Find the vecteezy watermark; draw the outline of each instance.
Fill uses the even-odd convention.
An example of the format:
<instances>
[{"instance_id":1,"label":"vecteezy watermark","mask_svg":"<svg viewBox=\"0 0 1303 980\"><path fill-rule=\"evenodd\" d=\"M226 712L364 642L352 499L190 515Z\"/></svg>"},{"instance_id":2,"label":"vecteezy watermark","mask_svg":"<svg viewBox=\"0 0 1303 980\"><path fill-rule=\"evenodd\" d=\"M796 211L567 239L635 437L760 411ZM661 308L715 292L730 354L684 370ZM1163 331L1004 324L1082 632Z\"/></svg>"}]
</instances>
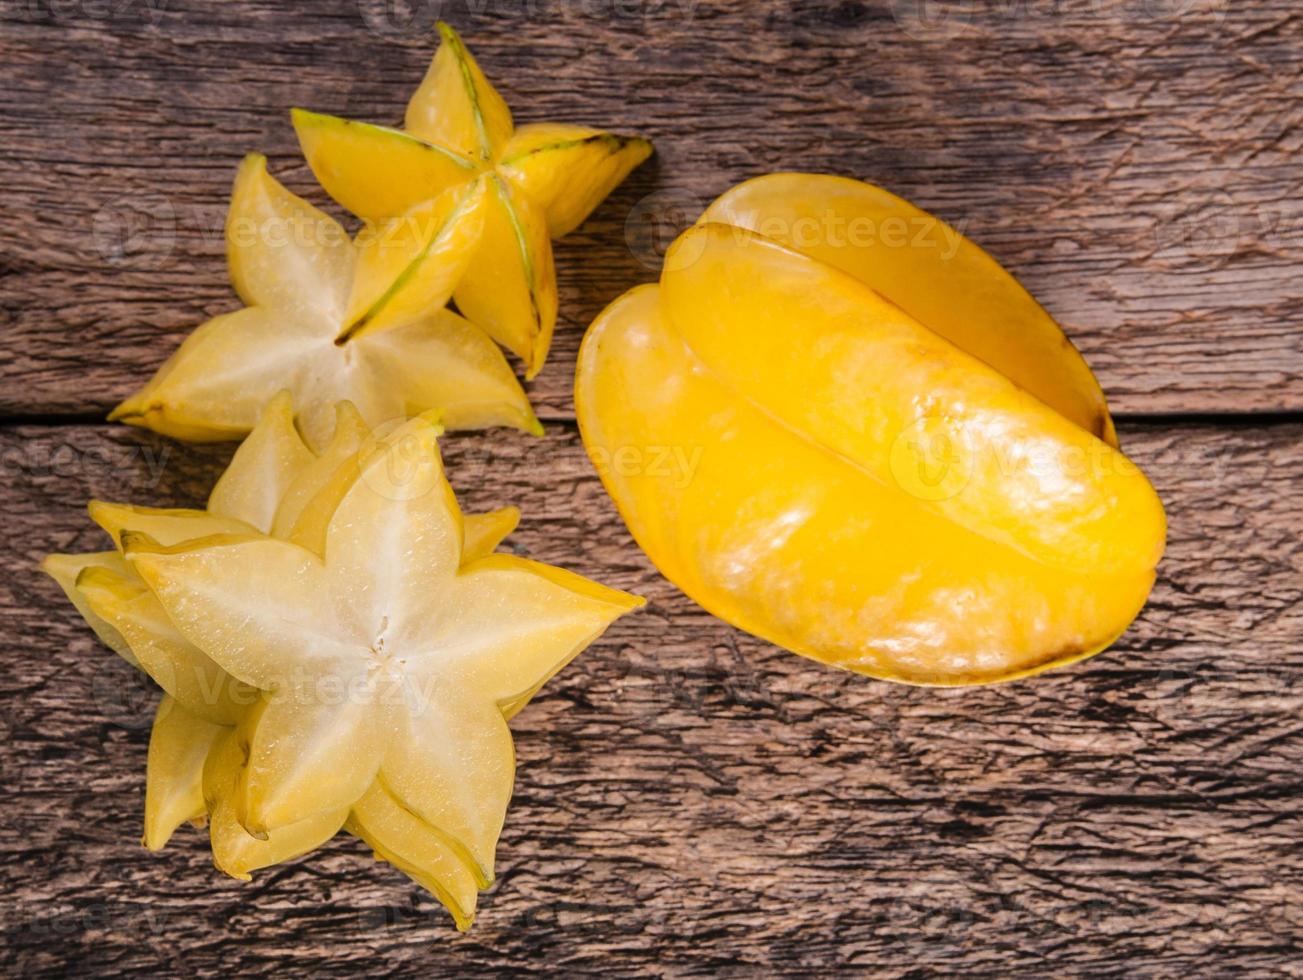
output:
<instances>
[{"instance_id":1,"label":"vecteezy watermark","mask_svg":"<svg viewBox=\"0 0 1303 980\"><path fill-rule=\"evenodd\" d=\"M146 674L114 656L96 663L90 686L91 699L107 721L119 727L135 730L147 730L153 723L154 713L152 706L158 697L158 690Z\"/></svg>"},{"instance_id":2,"label":"vecteezy watermark","mask_svg":"<svg viewBox=\"0 0 1303 980\"><path fill-rule=\"evenodd\" d=\"M271 704L288 704L305 708L375 707L389 709L405 708L418 717L429 709L437 692L438 682L433 676L405 668L406 660L395 654L386 654L381 640L370 651L373 668L346 674L331 672L310 672L300 665L278 676L262 679L267 688L260 696ZM357 652L359 659L369 654L359 645Z\"/></svg>"},{"instance_id":3,"label":"vecteezy watermark","mask_svg":"<svg viewBox=\"0 0 1303 980\"><path fill-rule=\"evenodd\" d=\"M385 499L396 501L414 501L436 492L445 484L445 476L441 460L431 438L430 429L397 431L403 425L434 427L434 423L407 422L400 419L378 424L358 454L358 464L363 484L372 492Z\"/></svg>"},{"instance_id":4,"label":"vecteezy watermark","mask_svg":"<svg viewBox=\"0 0 1303 980\"><path fill-rule=\"evenodd\" d=\"M934 252L943 262L955 258L964 241L961 221L957 228L930 214L921 212L850 214L832 207L794 215L741 211L734 211L720 220L738 243L755 233L802 251L817 251L821 249L903 249ZM701 255L706 245L703 239L681 242L670 252L670 247L705 211L700 200L685 191L667 190L648 195L633 206L626 220L626 243L634 256L648 269L678 271L691 266Z\"/></svg>"},{"instance_id":5,"label":"vecteezy watermark","mask_svg":"<svg viewBox=\"0 0 1303 980\"><path fill-rule=\"evenodd\" d=\"M1230 0L1090 0L1089 11L1092 16L1117 22L1168 21L1189 17L1202 17L1220 22L1228 8ZM1067 0L1057 0L1051 5L1057 9L1068 7ZM1016 0L1003 0L1007 4L1012 4ZM1030 1L1022 0L1024 6Z\"/></svg>"},{"instance_id":6,"label":"vecteezy watermark","mask_svg":"<svg viewBox=\"0 0 1303 980\"><path fill-rule=\"evenodd\" d=\"M927 501L940 501L950 499L961 493L971 480L973 469L972 447L957 440L948 421L937 417L924 417L905 427L892 443L888 460L891 473L898 486L917 499Z\"/></svg>"},{"instance_id":7,"label":"vecteezy watermark","mask_svg":"<svg viewBox=\"0 0 1303 980\"><path fill-rule=\"evenodd\" d=\"M115 935L146 942L162 938L175 928L174 918L181 915L155 903L90 902L85 904L63 903L43 908L35 915L31 904L9 905L3 917L3 926L7 934L15 939L20 947L24 940L58 941L93 935Z\"/></svg>"},{"instance_id":8,"label":"vecteezy watermark","mask_svg":"<svg viewBox=\"0 0 1303 980\"><path fill-rule=\"evenodd\" d=\"M140 260L158 264L172 253L178 238L192 233L205 243L223 243L242 250L316 250L355 247L374 253L395 252L416 257L450 227L446 213L407 214L384 221L364 221L352 239L343 226L325 214L292 213L261 217L239 214L222 218L197 207L187 210L174 208L168 199L157 194L138 198L121 198L99 208L92 220L94 242L104 259L115 264L128 264Z\"/></svg>"},{"instance_id":9,"label":"vecteezy watermark","mask_svg":"<svg viewBox=\"0 0 1303 980\"><path fill-rule=\"evenodd\" d=\"M420 37L433 34L439 21L495 15L522 21L547 19L552 22L579 19L611 21L640 21L645 25L655 20L685 20L693 18L699 0L356 0L357 10L367 29L378 36L392 38Z\"/></svg>"},{"instance_id":10,"label":"vecteezy watermark","mask_svg":"<svg viewBox=\"0 0 1303 980\"><path fill-rule=\"evenodd\" d=\"M350 240L342 226L326 216L314 217L298 214L291 216L279 216L263 219L239 216L230 218L223 227L225 238L234 247L245 249L261 246L269 249L294 248L326 248L343 246ZM412 248L416 246L416 236L424 234L426 240L441 228L431 219L423 222L414 216L395 223L402 229L401 234L391 231L379 240L381 247ZM377 235L391 227L367 224L360 235Z\"/></svg>"},{"instance_id":11,"label":"vecteezy watermark","mask_svg":"<svg viewBox=\"0 0 1303 980\"><path fill-rule=\"evenodd\" d=\"M1157 257L1161 259L1219 259L1250 249L1262 252L1273 252L1303 248L1303 206L1288 202L1267 205L1241 204L1225 191L1215 191L1201 198L1193 199L1181 204L1170 203L1154 218L1153 233Z\"/></svg>"},{"instance_id":12,"label":"vecteezy watermark","mask_svg":"<svg viewBox=\"0 0 1303 980\"><path fill-rule=\"evenodd\" d=\"M663 481L675 489L684 489L690 485L695 476L704 452L704 446L666 445L625 445L610 449L603 447L592 447L589 451L590 458L599 475L605 480L613 476L626 479L641 476Z\"/></svg>"},{"instance_id":13,"label":"vecteezy watermark","mask_svg":"<svg viewBox=\"0 0 1303 980\"><path fill-rule=\"evenodd\" d=\"M834 209L824 209L813 213L792 217L754 212L735 215L732 224L736 229L750 229L761 235L787 244L799 250L830 248L933 250L944 262L954 258L965 239L962 231L929 214L849 215ZM746 232L739 230L734 233L740 237Z\"/></svg>"},{"instance_id":14,"label":"vecteezy watermark","mask_svg":"<svg viewBox=\"0 0 1303 980\"><path fill-rule=\"evenodd\" d=\"M977 477L985 487L996 481L1024 480L1050 486L1083 480L1096 481L1111 476L1135 477L1141 472L1136 463L1098 439L1073 445L1056 439L1005 441L988 438L946 416L930 415L917 418L895 436L888 451L888 467L897 486L916 499L931 502L950 500L962 494Z\"/></svg>"},{"instance_id":15,"label":"vecteezy watermark","mask_svg":"<svg viewBox=\"0 0 1303 980\"><path fill-rule=\"evenodd\" d=\"M156 714L150 709L161 690L184 693L184 703L191 705L251 707L260 700L304 708L333 708L374 706L388 709L405 708L418 715L430 708L437 692L437 680L420 672L406 670L406 658L385 655L382 643L371 649L373 668L351 672L313 672L300 665L279 674L260 677L264 690L239 682L215 665L178 658L162 658L150 664L150 675L116 658L99 661L91 681L91 698L109 721L126 728L149 728ZM359 662L369 653L360 642L356 649Z\"/></svg>"},{"instance_id":16,"label":"vecteezy watermark","mask_svg":"<svg viewBox=\"0 0 1303 980\"><path fill-rule=\"evenodd\" d=\"M0 449L0 477L7 479L22 476L27 479L47 477L80 480L87 489L128 484L149 489L158 485L174 450L170 445L145 442L139 444L83 445L70 442L62 443L27 442Z\"/></svg>"},{"instance_id":17,"label":"vecteezy watermark","mask_svg":"<svg viewBox=\"0 0 1303 980\"><path fill-rule=\"evenodd\" d=\"M58 22L67 24L82 21L104 22L117 21L146 21L152 26L156 26L167 8L168 0L19 0L18 8L32 18L47 16Z\"/></svg>"},{"instance_id":18,"label":"vecteezy watermark","mask_svg":"<svg viewBox=\"0 0 1303 980\"><path fill-rule=\"evenodd\" d=\"M978 0L891 0L890 8L893 19L903 33L915 39L932 41L953 39L965 33L973 26Z\"/></svg>"}]
</instances>

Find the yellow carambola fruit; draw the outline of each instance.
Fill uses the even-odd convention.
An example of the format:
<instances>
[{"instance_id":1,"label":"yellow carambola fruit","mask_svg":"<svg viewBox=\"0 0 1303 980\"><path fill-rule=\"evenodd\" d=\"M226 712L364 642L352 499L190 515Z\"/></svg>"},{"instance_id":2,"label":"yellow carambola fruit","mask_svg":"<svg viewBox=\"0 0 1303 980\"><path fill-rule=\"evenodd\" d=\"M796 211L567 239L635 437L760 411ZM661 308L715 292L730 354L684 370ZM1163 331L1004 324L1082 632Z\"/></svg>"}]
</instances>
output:
<instances>
[{"instance_id":1,"label":"yellow carambola fruit","mask_svg":"<svg viewBox=\"0 0 1303 980\"><path fill-rule=\"evenodd\" d=\"M660 285L635 288L600 314L584 341L576 381L576 407L586 446L633 535L662 572L702 605L730 623L814 659L888 680L953 686L1007 680L1087 657L1114 642L1145 602L1166 535L1162 505L1142 473L1112 446L1112 428L1095 385L1054 325L1004 273L979 274L987 259L963 243L948 259L931 249L892 251L886 276L869 259L809 240L797 251L748 228L778 230L794 215L892 214L893 200L839 186L821 197L822 178L784 177L775 196L751 195L746 228L707 221L684 233L667 254ZM1026 390L1038 359L1066 390ZM959 321L968 310L1002 338L994 343ZM744 196L732 191L707 214L728 215ZM943 307L942 327L918 318ZM953 282L946 277L949 260L961 271ZM918 299L929 289L947 301Z\"/></svg>"},{"instance_id":2,"label":"yellow carambola fruit","mask_svg":"<svg viewBox=\"0 0 1303 980\"><path fill-rule=\"evenodd\" d=\"M1101 388L1085 362L1057 324L1016 279L981 248L945 222L881 188L861 181L821 174L781 173L754 178L729 190L708 207L697 223L721 223L749 229L852 275L960 349L980 359L1070 420L1116 448L1117 441Z\"/></svg>"},{"instance_id":3,"label":"yellow carambola fruit","mask_svg":"<svg viewBox=\"0 0 1303 980\"><path fill-rule=\"evenodd\" d=\"M365 233L354 244L336 221L285 189L267 172L265 157L250 154L237 174L225 231L232 282L247 308L212 319L195 330L146 385L117 406L110 418L194 441L237 439L250 432L267 402L281 390L290 390L308 445L319 450L331 434L336 403L348 399L372 427L425 410L438 410L444 426L463 429L507 425L542 434L524 392L499 348L482 329L443 307L464 270L483 209L471 195L450 191L413 220L414 234L431 230L413 258L402 235L381 241ZM349 311L359 305L384 310L384 331L353 330ZM404 267L391 277L396 256Z\"/></svg>"},{"instance_id":4,"label":"yellow carambola fruit","mask_svg":"<svg viewBox=\"0 0 1303 980\"><path fill-rule=\"evenodd\" d=\"M181 822L208 817L215 861L224 872L246 880L257 869L307 853L344 825L367 841L381 859L390 861L446 903L460 928L468 928L474 916L476 890L492 882L492 848L482 832L477 857L456 836L414 815L378 778L355 805L316 809L309 791L302 815L295 813L274 829L247 828L250 795L266 785L265 774L249 765L266 736L258 727L275 696L239 682L179 633L154 595L116 553L89 563L71 594L88 608L88 619L102 612L106 630L121 629L142 665L167 691L154 723L148 770L144 844L161 849ZM334 437L319 457L308 450L295 429L289 396L285 393L273 400L211 494L208 511L162 510L94 502L90 512L116 543L147 542L151 547L217 540L223 535L253 536L267 531L323 553L333 512L371 466L401 476L422 446L409 440L406 429L377 440L348 402L338 405ZM520 512L510 507L463 519L462 564L483 560L515 526ZM500 698L499 713L508 718L560 664L522 677L523 692ZM435 483L403 481L402 491L435 490ZM74 556L50 556L49 565L72 565ZM500 814L487 831L495 836ZM503 682L488 675L486 684Z\"/></svg>"},{"instance_id":5,"label":"yellow carambola fruit","mask_svg":"<svg viewBox=\"0 0 1303 980\"><path fill-rule=\"evenodd\" d=\"M345 317L345 335L360 336L392 325L394 308L404 305L389 296L394 284L409 283L407 303L453 288L457 308L525 362L527 377L534 377L546 359L557 312L556 284L550 240L571 232L651 151L650 142L579 126L545 123L515 127L510 111L453 29L440 23L442 43L421 86L407 105L405 132L295 109L293 119L305 157L322 186L336 201L368 223L368 247L363 249L363 266ZM428 249L440 234L450 243L438 283L421 283Z\"/></svg>"}]
</instances>

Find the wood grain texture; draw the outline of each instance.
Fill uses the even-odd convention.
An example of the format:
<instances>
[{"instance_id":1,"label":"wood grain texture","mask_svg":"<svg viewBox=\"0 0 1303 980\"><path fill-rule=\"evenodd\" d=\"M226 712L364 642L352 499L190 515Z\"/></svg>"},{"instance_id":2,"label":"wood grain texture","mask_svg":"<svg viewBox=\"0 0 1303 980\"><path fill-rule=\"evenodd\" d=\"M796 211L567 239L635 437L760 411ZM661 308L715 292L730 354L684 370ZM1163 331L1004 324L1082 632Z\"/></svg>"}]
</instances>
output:
<instances>
[{"instance_id":1,"label":"wood grain texture","mask_svg":"<svg viewBox=\"0 0 1303 980\"><path fill-rule=\"evenodd\" d=\"M0 430L1 502L11 530L0 545L0 689L5 699L0 755L8 798L0 814L0 971L7 975L353 975L361 971L448 978L516 971L618 975L1121 976L1297 976L1303 930L1303 657L1302 424L1122 426L1123 444L1152 477L1170 512L1170 544L1151 603L1113 651L1032 682L969 690L925 690L876 682L807 662L731 629L700 610L659 577L630 543L569 425L551 425L545 440L498 433L447 439L448 469L468 509L518 502L526 515L512 546L651 598L553 682L514 722L521 769L499 857L501 875L472 934L459 937L433 902L350 840L240 886L212 870L201 834L184 832L158 857L138 847L151 691L95 641L33 564L44 552L101 547L81 505L88 496L199 504L230 453L227 447L189 447L115 426L29 426Z\"/></svg>"},{"instance_id":2,"label":"wood grain texture","mask_svg":"<svg viewBox=\"0 0 1303 980\"><path fill-rule=\"evenodd\" d=\"M552 361L532 387L541 416L569 419L572 364L582 329L604 305L635 282L653 279L662 246L712 197L742 178L782 168L830 171L880 182L957 224L1010 267L1067 327L1123 413L1295 411L1303 407L1303 300L1297 287L1302 250L1303 19L1294 0L1147 0L784 2L689 0L323 0L305 5L253 0L12 0L0 9L0 187L0 412L12 419L51 413L100 414L140 383L192 327L235 303L224 276L220 230L233 169L245 151L263 149L293 189L314 194L285 113L292 104L392 124L427 65L438 13L456 23L522 120L565 119L650 135L660 152L559 249L562 318Z\"/></svg>"},{"instance_id":3,"label":"wood grain texture","mask_svg":"<svg viewBox=\"0 0 1303 980\"><path fill-rule=\"evenodd\" d=\"M1286 418L1228 418L1222 426L1165 419L1181 413L1295 413L1303 409L1303 165L1303 18L1294 0L969 0L844 2L715 0L223 0L13 0L0 6L0 424L0 499L10 530L0 547L0 770L8 796L0 816L0 975L447 975L523 972L618 975L1303 976L1303 552L1303 426ZM551 362L531 386L548 438L497 431L448 439L449 471L471 509L516 502L526 513L514 547L652 599L556 679L514 723L521 769L499 856L500 876L471 935L458 936L434 901L348 838L243 886L214 872L201 834L184 832L158 857L138 847L152 690L95 641L35 563L45 552L102 547L83 510L91 495L159 504L201 502L232 448L190 446L91 421L144 379L197 323L235 305L225 280L221 227L236 162L258 148L293 189L323 203L298 155L286 111L291 104L393 124L431 56L438 15L457 25L521 119L582 122L652 136L659 152L558 248L562 316ZM729 628L683 598L637 552L586 461L570 421L573 358L585 324L632 283L654 279L664 247L707 201L739 179L780 168L830 171L877 181L955 223L1014 271L1060 320L1096 369L1116 411L1146 416L1121 434L1169 506L1170 544L1151 603L1113 651L1030 683L937 692L874 682L807 662Z\"/></svg>"}]
</instances>

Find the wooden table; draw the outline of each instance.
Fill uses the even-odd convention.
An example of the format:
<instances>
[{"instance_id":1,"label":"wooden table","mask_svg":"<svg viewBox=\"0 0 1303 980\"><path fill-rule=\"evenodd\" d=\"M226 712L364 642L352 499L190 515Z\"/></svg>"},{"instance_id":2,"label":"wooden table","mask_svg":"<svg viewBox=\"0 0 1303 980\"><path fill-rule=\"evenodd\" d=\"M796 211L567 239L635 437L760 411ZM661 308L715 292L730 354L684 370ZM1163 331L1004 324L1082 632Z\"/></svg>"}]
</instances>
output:
<instances>
[{"instance_id":1,"label":"wooden table","mask_svg":"<svg viewBox=\"0 0 1303 980\"><path fill-rule=\"evenodd\" d=\"M504 971L696 974L1299 976L1303 923L1303 625L1299 536L1303 528L1303 13L1296 0L1080 0L1044 4L662 0L409 1L13 0L0 9L0 330L3 666L0 886L6 975L352 975L364 969L433 977ZM392 124L430 57L436 11L459 27L520 118L586 122L651 135L659 153L558 249L562 315L553 357L531 392L549 432L543 442L503 431L447 439L450 473L471 507L521 504L520 549L651 598L559 677L515 722L520 768L495 884L472 934L458 936L434 901L349 838L243 886L216 874L200 832L184 832L158 857L138 847L149 713L155 694L97 644L34 564L44 553L102 547L82 509L89 496L178 505L202 502L231 447L193 447L103 423L106 409L145 378L195 324L236 304L225 277L220 226L236 161L259 148L294 189L316 195L285 115L291 104ZM1150 605L1111 652L1033 682L954 692L898 687L819 667L732 630L687 601L637 552L581 452L569 390L583 326L625 287L655 278L656 250L713 195L746 176L778 169L826 170L877 181L956 223L1012 269L1060 320L1096 369L1117 413L1124 447L1151 475L1170 512L1170 543Z\"/></svg>"}]
</instances>

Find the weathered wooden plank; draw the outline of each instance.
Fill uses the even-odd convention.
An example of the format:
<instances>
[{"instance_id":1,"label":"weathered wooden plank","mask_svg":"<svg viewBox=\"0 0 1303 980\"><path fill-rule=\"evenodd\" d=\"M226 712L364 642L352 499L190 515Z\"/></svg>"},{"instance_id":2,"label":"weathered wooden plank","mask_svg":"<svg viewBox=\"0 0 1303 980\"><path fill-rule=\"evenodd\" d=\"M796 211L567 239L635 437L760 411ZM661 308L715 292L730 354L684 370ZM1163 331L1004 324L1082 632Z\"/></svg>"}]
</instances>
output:
<instances>
[{"instance_id":1,"label":"weathered wooden plank","mask_svg":"<svg viewBox=\"0 0 1303 980\"><path fill-rule=\"evenodd\" d=\"M498 434L447 439L449 470L470 508L517 502L526 516L512 543L534 556L650 596L651 607L620 622L515 721L521 772L500 855L501 877L470 936L457 936L435 904L348 840L245 886L219 878L197 833L184 833L159 857L138 848L150 692L94 640L33 564L46 550L100 547L81 507L89 495L177 504L199 503L230 449L184 446L114 426L0 429L0 500L11 529L0 546L1 684L0 759L10 796L0 815L1 969L9 975L270 974L350 975L361 969L432 977L520 971L730 975L821 970L873 975L1289 976L1303 936L1303 815L1303 678L1302 425L1122 429L1123 443L1150 474L1170 509L1170 544L1151 603L1114 651L1036 681L973 690L923 690L870 681L805 661L732 630L692 605L654 572L628 539L569 426L551 426L546 440Z\"/></svg>"},{"instance_id":2,"label":"weathered wooden plank","mask_svg":"<svg viewBox=\"0 0 1303 980\"><path fill-rule=\"evenodd\" d=\"M522 119L579 120L649 134L660 153L559 250L562 322L552 362L533 387L541 415L568 419L573 356L584 325L616 294L655 275L655 248L714 195L744 177L777 169L825 170L878 181L955 222L1013 269L1061 320L1095 366L1117 409L1132 412L1296 410L1303 406L1303 302L1295 285L1303 253L1302 72L1303 21L1291 0L1232 5L1221 0L1071 0L1042 4L1011 2L746 3L741 0L448 0L325 0L312 5L188 0L24 0L0 10L2 152L0 156L0 414L102 412L140 382L196 323L231 306L219 234L230 179L243 152L263 149L294 188L311 190L285 112L293 104L394 123L433 50L432 23L439 12L459 25Z\"/></svg>"}]
</instances>

